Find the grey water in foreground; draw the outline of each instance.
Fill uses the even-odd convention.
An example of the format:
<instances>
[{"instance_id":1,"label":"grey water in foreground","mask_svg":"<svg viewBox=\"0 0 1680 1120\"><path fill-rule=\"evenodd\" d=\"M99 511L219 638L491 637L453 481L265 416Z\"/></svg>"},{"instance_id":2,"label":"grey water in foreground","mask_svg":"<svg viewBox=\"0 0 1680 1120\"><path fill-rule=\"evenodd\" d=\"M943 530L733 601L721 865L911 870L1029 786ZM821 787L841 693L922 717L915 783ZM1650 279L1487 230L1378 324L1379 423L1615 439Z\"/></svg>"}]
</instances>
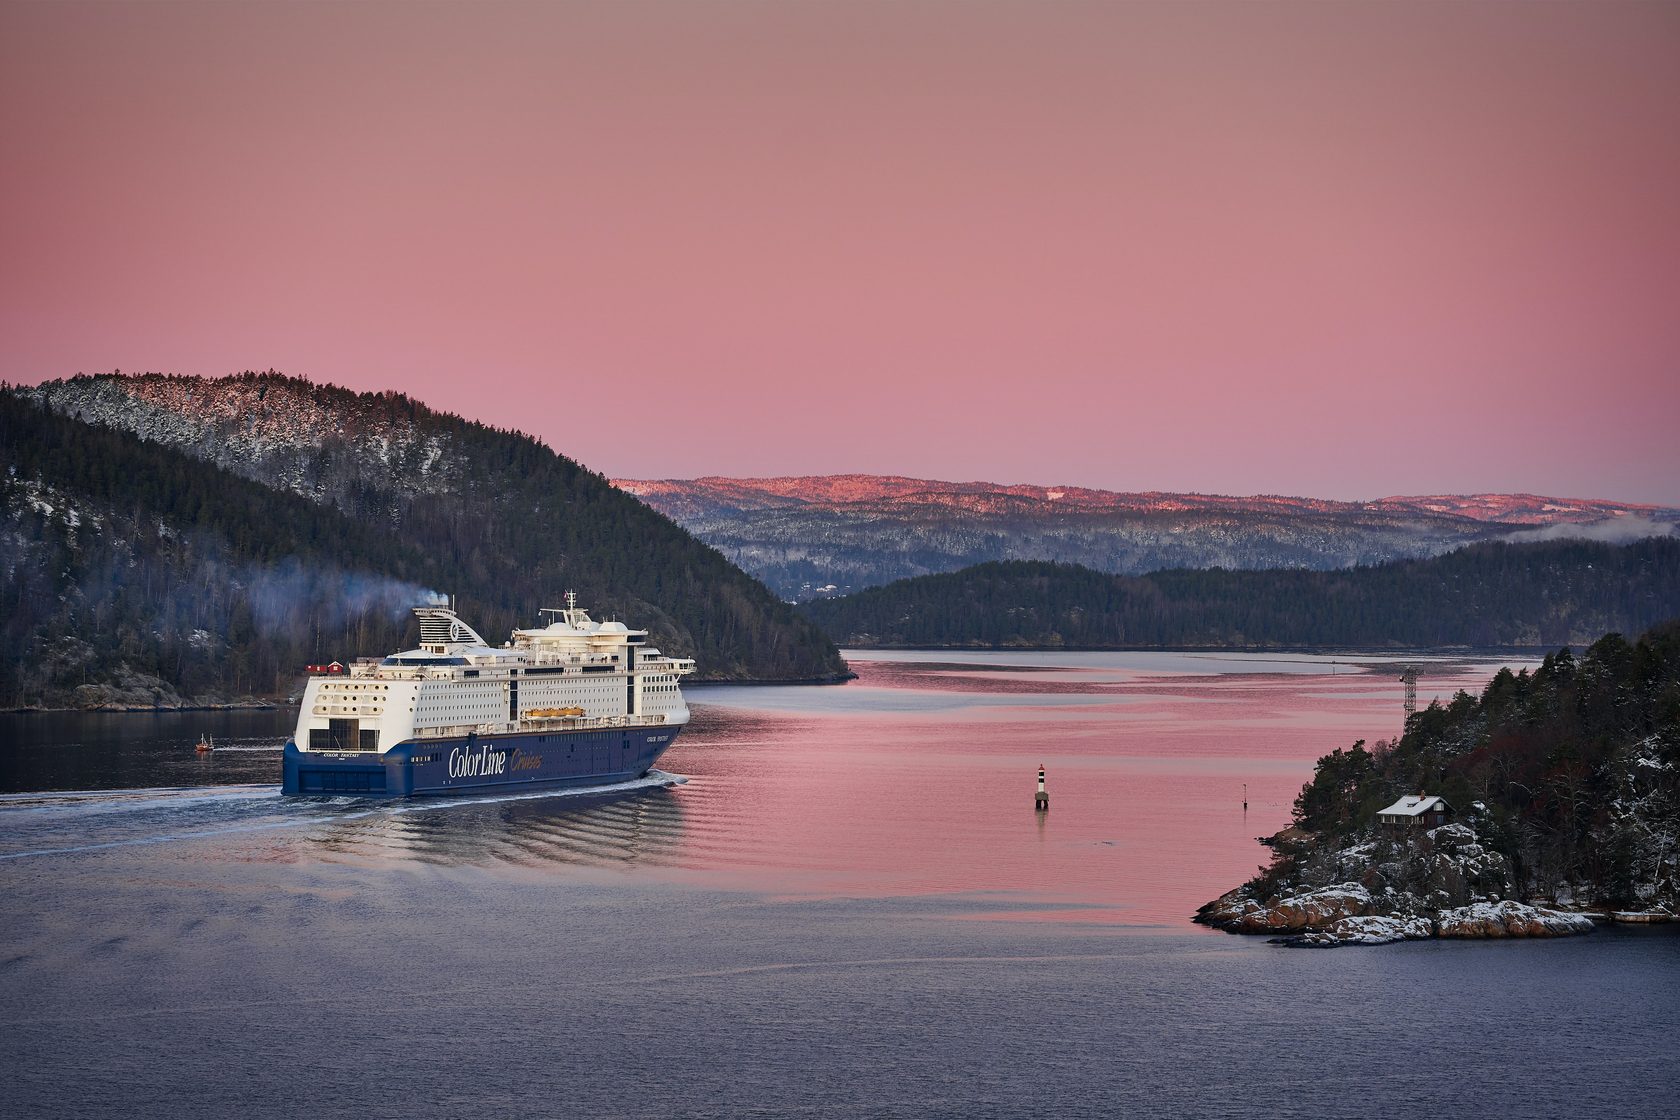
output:
<instances>
[{"instance_id":1,"label":"grey water in foreground","mask_svg":"<svg viewBox=\"0 0 1680 1120\"><path fill-rule=\"evenodd\" d=\"M1155 663L1143 655L895 656L858 665L861 680L837 689L698 689L695 724L660 764L692 780L619 793L411 804L281 799L273 793L288 713L242 713L216 737L235 751L188 759L206 714L157 717L0 716L0 1044L7 1058L7 1116L1345 1116L1660 1114L1676 1099L1679 939L1672 929L1606 928L1580 939L1295 951L1191 927L1188 912L1243 877L1265 856L1252 837L1278 827L1317 753L1397 730L1397 692L1385 673L1319 661ZM1437 687L1487 679L1493 663L1440 664ZM1041 761L1049 769L1052 811L1035 819L1031 787ZM97 776L116 772L131 785L100 790ZM1246 782L1253 802L1245 817L1234 796Z\"/></svg>"}]
</instances>

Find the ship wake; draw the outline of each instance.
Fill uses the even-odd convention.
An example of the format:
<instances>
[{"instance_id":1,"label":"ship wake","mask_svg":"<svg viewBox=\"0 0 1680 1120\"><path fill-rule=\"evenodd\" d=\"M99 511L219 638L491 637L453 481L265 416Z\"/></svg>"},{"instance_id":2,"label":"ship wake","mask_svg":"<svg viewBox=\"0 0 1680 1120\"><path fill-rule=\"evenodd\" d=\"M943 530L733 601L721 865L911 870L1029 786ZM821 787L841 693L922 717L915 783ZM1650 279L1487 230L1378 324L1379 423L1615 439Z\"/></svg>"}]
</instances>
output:
<instances>
[{"instance_id":1,"label":"ship wake","mask_svg":"<svg viewBox=\"0 0 1680 1120\"><path fill-rule=\"evenodd\" d=\"M634 780L587 788L512 792L400 801L351 797L305 798L283 796L271 785L54 792L0 795L0 862L44 856L79 854L150 845L188 844L243 834L334 825L365 819L399 818L416 813L435 813L520 802L574 803L637 794L685 783L685 777L655 769Z\"/></svg>"}]
</instances>

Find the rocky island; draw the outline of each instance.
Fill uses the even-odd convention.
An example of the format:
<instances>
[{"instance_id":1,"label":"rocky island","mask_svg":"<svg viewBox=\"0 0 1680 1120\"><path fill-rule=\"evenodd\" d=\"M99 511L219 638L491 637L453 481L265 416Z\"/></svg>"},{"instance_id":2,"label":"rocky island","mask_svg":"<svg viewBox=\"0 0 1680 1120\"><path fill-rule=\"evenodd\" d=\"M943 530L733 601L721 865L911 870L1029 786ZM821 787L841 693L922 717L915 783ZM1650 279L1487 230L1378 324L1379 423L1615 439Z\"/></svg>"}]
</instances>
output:
<instances>
[{"instance_id":1,"label":"rocky island","mask_svg":"<svg viewBox=\"0 0 1680 1120\"><path fill-rule=\"evenodd\" d=\"M1305 947L1383 943L1402 940L1566 935L1591 931L1593 923L1585 914L1516 901L1510 860L1483 844L1473 826L1450 822L1412 837L1369 836L1343 849L1325 850L1310 844L1287 864L1294 873L1277 877L1261 876L1201 908L1196 920L1231 932L1274 934L1282 944Z\"/></svg>"},{"instance_id":2,"label":"rocky island","mask_svg":"<svg viewBox=\"0 0 1680 1120\"><path fill-rule=\"evenodd\" d=\"M1547 937L1589 932L1596 920L1667 921L1680 910L1680 623L1667 623L1632 643L1608 634L1577 660L1567 649L1548 655L1535 673L1500 671L1478 698L1464 693L1411 716L1402 738L1366 749L1363 741L1323 757L1295 803L1292 826L1263 840L1273 851L1272 862L1246 883L1202 907L1194 920L1235 933L1266 934L1285 946L1318 947L1436 938Z\"/></svg>"}]
</instances>

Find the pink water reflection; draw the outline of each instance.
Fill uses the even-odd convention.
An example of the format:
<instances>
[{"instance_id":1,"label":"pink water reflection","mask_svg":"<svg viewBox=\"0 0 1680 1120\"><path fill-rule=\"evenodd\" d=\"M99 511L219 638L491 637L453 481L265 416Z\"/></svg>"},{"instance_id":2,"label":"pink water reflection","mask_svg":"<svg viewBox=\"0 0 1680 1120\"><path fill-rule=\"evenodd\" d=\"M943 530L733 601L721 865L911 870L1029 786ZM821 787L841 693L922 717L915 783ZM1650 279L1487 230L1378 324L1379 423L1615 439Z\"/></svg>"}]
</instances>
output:
<instances>
[{"instance_id":1,"label":"pink water reflection","mask_svg":"<svg viewBox=\"0 0 1680 1120\"><path fill-rule=\"evenodd\" d=\"M1400 687L1384 664L1366 672L1327 664L1267 672L1263 664L1222 665L1210 660L1203 675L1133 667L1114 654L1105 665L1079 664L1080 656L1021 655L1022 668L953 665L930 653L928 663L854 660L859 679L841 688L698 690L695 723L662 765L693 778L683 790L682 866L781 893L856 896L932 895L997 903L1022 915L1182 928L1195 907L1250 876L1269 854L1254 839L1285 826L1293 799L1317 758L1333 748L1398 734L1402 717ZM1448 695L1461 686L1477 691L1502 662L1435 662L1426 669L1419 696ZM1035 814L1032 789L1038 764L1048 767L1051 810Z\"/></svg>"}]
</instances>

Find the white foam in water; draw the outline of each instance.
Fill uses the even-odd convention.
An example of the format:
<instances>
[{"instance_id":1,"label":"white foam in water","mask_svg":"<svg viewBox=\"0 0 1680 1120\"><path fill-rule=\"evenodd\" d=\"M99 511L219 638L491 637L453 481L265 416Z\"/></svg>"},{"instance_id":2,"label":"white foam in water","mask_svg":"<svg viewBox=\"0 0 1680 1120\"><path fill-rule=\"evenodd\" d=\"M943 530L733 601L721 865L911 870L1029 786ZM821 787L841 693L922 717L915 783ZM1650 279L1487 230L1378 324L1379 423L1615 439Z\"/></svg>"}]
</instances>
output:
<instances>
[{"instance_id":1,"label":"white foam in water","mask_svg":"<svg viewBox=\"0 0 1680 1120\"><path fill-rule=\"evenodd\" d=\"M166 809L196 804L237 802L278 797L275 787L266 784L207 787L162 787L121 790L32 792L0 795L0 817L19 813L74 814L114 813Z\"/></svg>"}]
</instances>

